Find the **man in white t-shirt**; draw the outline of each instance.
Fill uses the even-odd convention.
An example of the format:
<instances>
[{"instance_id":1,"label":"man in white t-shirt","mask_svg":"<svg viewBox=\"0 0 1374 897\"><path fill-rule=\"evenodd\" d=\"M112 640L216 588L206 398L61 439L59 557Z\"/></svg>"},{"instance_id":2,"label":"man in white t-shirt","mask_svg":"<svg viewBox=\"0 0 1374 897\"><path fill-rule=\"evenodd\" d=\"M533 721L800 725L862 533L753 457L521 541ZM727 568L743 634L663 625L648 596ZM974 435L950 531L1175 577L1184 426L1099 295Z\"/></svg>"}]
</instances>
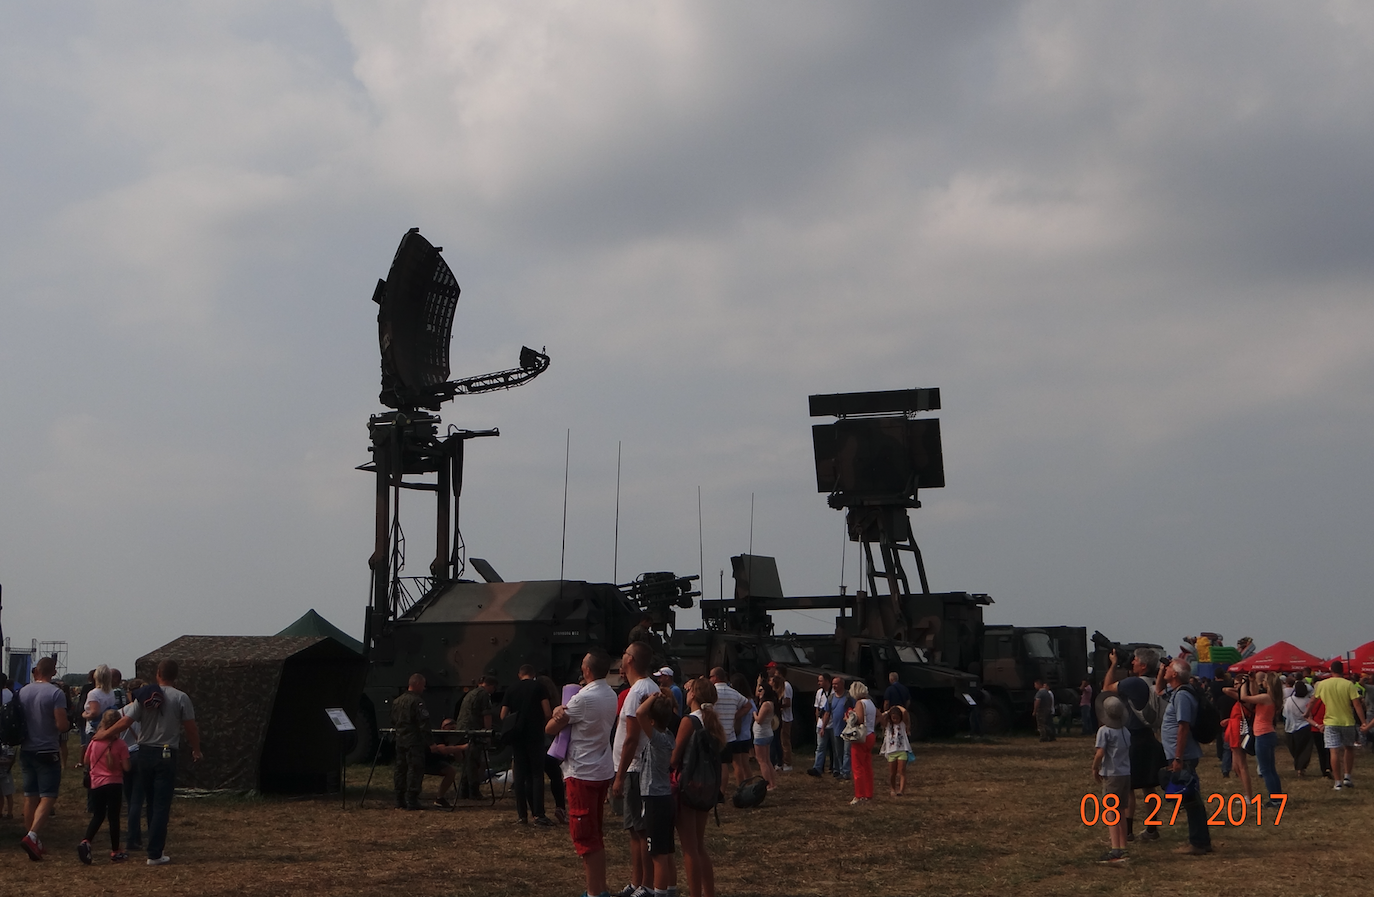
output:
<instances>
[{"instance_id":1,"label":"man in white t-shirt","mask_svg":"<svg viewBox=\"0 0 1374 897\"><path fill-rule=\"evenodd\" d=\"M570 831L576 852L583 861L588 894L599 895L607 891L603 827L603 805L617 770L610 743L617 711L617 696L604 680L610 669L610 659L600 650L585 655L581 668L585 686L566 703L554 709L552 717L546 726L546 734L555 735L565 728L572 729L562 769L565 780Z\"/></svg>"},{"instance_id":2,"label":"man in white t-shirt","mask_svg":"<svg viewBox=\"0 0 1374 897\"><path fill-rule=\"evenodd\" d=\"M652 658L652 650L648 644L638 640L629 645L621 659L621 674L631 684L620 706L612 752L617 765L616 777L612 786L613 811L622 813L623 825L630 839L631 872L630 885L620 892L621 897L643 897L652 887L653 868L649 857L646 837L647 829L643 809L638 758L641 735L637 714L638 708L646 698L659 692L659 687L647 674Z\"/></svg>"},{"instance_id":3,"label":"man in white t-shirt","mask_svg":"<svg viewBox=\"0 0 1374 897\"><path fill-rule=\"evenodd\" d=\"M726 788L729 778L729 772L732 764L740 785L749 778L747 760L752 751L752 731L746 720L752 719L750 700L730 685L724 669L718 666L710 671L709 679L715 685L717 692L716 712L730 741L725 750L731 753L728 761L723 755L722 778L722 789Z\"/></svg>"}]
</instances>

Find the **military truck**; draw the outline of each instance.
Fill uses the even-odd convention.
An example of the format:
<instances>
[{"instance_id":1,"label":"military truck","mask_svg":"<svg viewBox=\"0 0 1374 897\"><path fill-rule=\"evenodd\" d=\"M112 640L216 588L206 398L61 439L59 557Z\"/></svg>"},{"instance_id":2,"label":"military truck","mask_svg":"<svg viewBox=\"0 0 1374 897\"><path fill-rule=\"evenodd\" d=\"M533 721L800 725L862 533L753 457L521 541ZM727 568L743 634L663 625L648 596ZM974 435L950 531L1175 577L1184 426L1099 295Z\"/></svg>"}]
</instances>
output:
<instances>
[{"instance_id":1,"label":"military truck","mask_svg":"<svg viewBox=\"0 0 1374 897\"><path fill-rule=\"evenodd\" d=\"M417 671L426 677L425 701L434 721L455 716L463 696L484 675L495 675L502 687L516 681L519 667L528 662L560 683L577 682L582 657L596 647L617 659L627 646L629 633L646 613L661 617L671 630L671 610L658 605L671 594L671 601L691 603L690 578L652 573L647 598L644 577L623 586L581 581L502 582L489 565L475 558L474 565L494 578L485 582L465 580L433 584L425 595L381 628L372 639L369 670L360 709L363 745L354 753L369 756L377 728L389 726L389 703L406 689L409 676Z\"/></svg>"},{"instance_id":2,"label":"military truck","mask_svg":"<svg viewBox=\"0 0 1374 897\"><path fill-rule=\"evenodd\" d=\"M859 680L881 692L891 671L912 691L912 734L916 738L952 734L966 724L969 708L966 697L981 688L988 696L980 700L983 731L992 735L1030 722L1037 677L1045 679L1060 703L1077 704L1077 687L1086 675L1086 629L1079 627L1019 627L983 624L984 609L994 603L987 594L956 592L902 595L894 609L886 595L876 598L862 591L854 595L784 597L774 557L742 555L732 558L736 587L732 599L702 599L703 630L676 630L669 647L687 675L702 674L716 665L754 677L771 661L789 666L789 678L799 696L812 696L819 672ZM834 633L814 635L776 632L772 614L777 611L836 609ZM795 709L809 724L794 724L794 732L809 733L810 701L797 699ZM888 634L898 616L907 622L900 638Z\"/></svg>"},{"instance_id":3,"label":"military truck","mask_svg":"<svg viewBox=\"0 0 1374 897\"><path fill-rule=\"evenodd\" d=\"M1057 704L1078 705L1078 687L1088 676L1086 648L1087 640L1086 628L1061 626L1023 627L989 624L984 627L980 657L966 667L981 677L984 689L992 696L983 709L984 731L994 733L1031 722L1035 692L1034 681L1042 679L1053 693Z\"/></svg>"}]
</instances>

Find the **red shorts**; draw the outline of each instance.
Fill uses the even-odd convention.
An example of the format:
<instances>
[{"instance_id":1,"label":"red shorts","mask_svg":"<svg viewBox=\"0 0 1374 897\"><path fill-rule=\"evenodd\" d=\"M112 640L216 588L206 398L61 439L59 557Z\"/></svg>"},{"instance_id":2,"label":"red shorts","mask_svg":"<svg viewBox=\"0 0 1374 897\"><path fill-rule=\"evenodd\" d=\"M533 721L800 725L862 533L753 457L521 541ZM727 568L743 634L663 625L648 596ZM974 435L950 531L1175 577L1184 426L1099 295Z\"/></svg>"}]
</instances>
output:
<instances>
[{"instance_id":1,"label":"red shorts","mask_svg":"<svg viewBox=\"0 0 1374 897\"><path fill-rule=\"evenodd\" d=\"M570 833L576 852L581 857L604 849L603 830L603 810L611 780L593 781L568 778L565 781Z\"/></svg>"}]
</instances>

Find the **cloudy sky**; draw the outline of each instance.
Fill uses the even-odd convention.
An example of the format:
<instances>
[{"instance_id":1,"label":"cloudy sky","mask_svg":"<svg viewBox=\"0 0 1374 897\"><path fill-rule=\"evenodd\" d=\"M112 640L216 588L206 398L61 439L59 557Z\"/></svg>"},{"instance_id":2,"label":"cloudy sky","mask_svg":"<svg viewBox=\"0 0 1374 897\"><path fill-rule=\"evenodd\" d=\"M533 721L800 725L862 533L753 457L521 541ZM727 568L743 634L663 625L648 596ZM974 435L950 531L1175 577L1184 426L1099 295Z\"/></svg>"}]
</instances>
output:
<instances>
[{"instance_id":1,"label":"cloudy sky","mask_svg":"<svg viewBox=\"0 0 1374 897\"><path fill-rule=\"evenodd\" d=\"M567 577L622 581L644 570L704 571L708 593L752 538L755 553L776 555L788 594L826 594L858 577L852 548L842 575L843 520L814 489L808 393L940 386L947 484L912 515L934 589L990 592L995 622L1078 625L1168 645L1205 628L1334 654L1371 638L1374 409L1374 9L1364 3L328 3L234 3L5 4L0 15L0 565L6 637L68 640L72 668L132 659L181 634L272 634L310 607L361 635L372 515L365 422L379 410L374 286L409 226L441 245L463 288L452 339L455 377L512 366L522 343L548 347L551 370L520 390L454 401L445 422L503 433L470 445L462 530L470 551L513 580L558 577L565 437L571 431ZM428 567L430 511L409 495L410 573ZM617 446L622 454L619 556L614 549Z\"/></svg>"}]
</instances>

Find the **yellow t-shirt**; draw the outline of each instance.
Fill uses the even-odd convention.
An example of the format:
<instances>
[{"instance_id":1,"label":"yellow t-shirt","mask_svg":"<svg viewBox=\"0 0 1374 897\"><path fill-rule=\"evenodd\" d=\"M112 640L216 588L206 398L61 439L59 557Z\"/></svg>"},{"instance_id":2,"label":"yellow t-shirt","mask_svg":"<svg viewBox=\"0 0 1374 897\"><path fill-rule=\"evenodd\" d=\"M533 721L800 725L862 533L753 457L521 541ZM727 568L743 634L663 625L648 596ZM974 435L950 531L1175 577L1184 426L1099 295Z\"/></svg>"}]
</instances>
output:
<instances>
[{"instance_id":1,"label":"yellow t-shirt","mask_svg":"<svg viewBox=\"0 0 1374 897\"><path fill-rule=\"evenodd\" d=\"M1356 719L1352 702L1359 696L1355 684L1344 678L1334 676L1318 682L1314 690L1314 695L1322 700L1325 706L1324 726L1356 726Z\"/></svg>"}]
</instances>

